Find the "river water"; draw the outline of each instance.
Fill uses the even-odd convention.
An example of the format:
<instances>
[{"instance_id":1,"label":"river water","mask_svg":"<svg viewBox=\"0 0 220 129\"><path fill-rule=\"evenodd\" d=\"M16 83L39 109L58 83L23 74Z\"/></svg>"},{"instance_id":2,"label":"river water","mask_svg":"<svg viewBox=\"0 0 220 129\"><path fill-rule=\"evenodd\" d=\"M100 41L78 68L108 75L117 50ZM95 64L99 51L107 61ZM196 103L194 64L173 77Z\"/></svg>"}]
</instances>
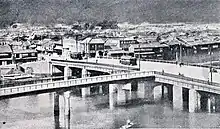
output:
<instances>
[{"instance_id":1,"label":"river water","mask_svg":"<svg viewBox=\"0 0 220 129\"><path fill-rule=\"evenodd\" d=\"M168 103L137 103L133 102L132 104L128 105L123 105L119 107L115 107L114 109L109 109L109 95L102 94L100 95L94 95L90 97L84 98L75 95L71 95L70 102L71 107L70 116L70 125L71 129L91 129L95 128L104 129L116 129L125 124L127 119L129 119L134 123L135 123L134 127L151 128L180 128L178 127L187 128L208 128L213 127L220 128L220 113L209 113L205 112L193 113L189 113L185 111L174 110ZM0 101L0 124L2 129L55 129L54 110L53 111L54 99L54 93L46 93L44 94L34 95L22 97L7 99ZM64 103L63 97L60 97L60 112L62 112ZM64 124L61 117L60 125ZM1 124L4 120L7 124Z\"/></svg>"}]
</instances>

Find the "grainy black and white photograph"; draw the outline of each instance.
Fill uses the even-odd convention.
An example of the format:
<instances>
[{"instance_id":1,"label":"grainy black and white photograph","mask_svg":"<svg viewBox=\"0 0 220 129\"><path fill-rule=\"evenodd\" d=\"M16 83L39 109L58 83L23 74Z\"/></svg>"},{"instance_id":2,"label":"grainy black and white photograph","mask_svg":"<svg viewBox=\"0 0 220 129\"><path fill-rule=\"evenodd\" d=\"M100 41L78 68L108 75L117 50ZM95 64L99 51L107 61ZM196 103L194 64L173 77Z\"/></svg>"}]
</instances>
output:
<instances>
[{"instance_id":1,"label":"grainy black and white photograph","mask_svg":"<svg viewBox=\"0 0 220 129\"><path fill-rule=\"evenodd\" d=\"M139 129L174 129L178 128L183 129L220 128L220 0L0 0L0 129Z\"/></svg>"}]
</instances>

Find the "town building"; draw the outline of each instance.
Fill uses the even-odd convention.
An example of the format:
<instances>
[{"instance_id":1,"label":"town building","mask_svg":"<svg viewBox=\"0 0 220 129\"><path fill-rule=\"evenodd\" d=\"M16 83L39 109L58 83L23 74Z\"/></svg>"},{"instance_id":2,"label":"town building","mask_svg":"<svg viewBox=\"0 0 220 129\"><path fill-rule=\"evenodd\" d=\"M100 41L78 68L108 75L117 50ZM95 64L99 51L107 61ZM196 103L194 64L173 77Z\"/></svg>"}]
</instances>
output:
<instances>
[{"instance_id":1,"label":"town building","mask_svg":"<svg viewBox=\"0 0 220 129\"><path fill-rule=\"evenodd\" d=\"M37 61L38 57L37 52L36 50L26 49L14 49L15 61L17 63L23 63L28 62ZM0 48L0 65L5 65L12 64L12 52L9 46L7 45L1 45Z\"/></svg>"},{"instance_id":2,"label":"town building","mask_svg":"<svg viewBox=\"0 0 220 129\"><path fill-rule=\"evenodd\" d=\"M103 54L105 50L105 49L104 45L106 41L104 39L100 38L89 38L91 37L87 38L82 41L81 40L81 44L85 47L82 48L84 48L84 52L90 56L88 57L92 57L103 56Z\"/></svg>"}]
</instances>

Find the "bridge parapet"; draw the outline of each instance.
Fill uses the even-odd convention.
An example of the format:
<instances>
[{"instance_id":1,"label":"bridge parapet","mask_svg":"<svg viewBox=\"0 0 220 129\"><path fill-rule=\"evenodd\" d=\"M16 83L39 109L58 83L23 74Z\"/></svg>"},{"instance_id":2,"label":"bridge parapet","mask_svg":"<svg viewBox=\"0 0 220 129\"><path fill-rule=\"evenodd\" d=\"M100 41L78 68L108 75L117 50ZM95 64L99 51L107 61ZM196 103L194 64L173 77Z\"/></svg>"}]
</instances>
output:
<instances>
[{"instance_id":1,"label":"bridge parapet","mask_svg":"<svg viewBox=\"0 0 220 129\"><path fill-rule=\"evenodd\" d=\"M135 79L150 77L155 77L155 81L157 82L170 84L188 88L193 89L215 93L220 94L220 84L215 83L214 85L208 84L206 82L197 79L195 80L192 79L190 80L186 77L177 76L177 75L168 74L160 72L152 71L140 71L136 72L132 72L119 74L106 75L102 76L88 77L84 78L72 79L64 81L56 81L52 82L35 84L19 86L14 87L2 88L0 90L0 97L10 95L24 93L36 91L46 90L60 88L65 88L75 86L79 86L86 87L87 85L91 85L99 83L109 83L117 81Z\"/></svg>"},{"instance_id":2,"label":"bridge parapet","mask_svg":"<svg viewBox=\"0 0 220 129\"><path fill-rule=\"evenodd\" d=\"M116 74L101 76L90 77L84 78L72 79L64 81L59 81L44 83L35 84L19 86L14 87L2 88L0 90L0 96L10 95L14 94L30 92L42 90L45 90L57 88L63 88L67 87L85 85L89 85L99 83L107 82L124 80L136 78L141 78L154 75L152 71L147 72L143 71L144 72L134 72L130 73Z\"/></svg>"},{"instance_id":3,"label":"bridge parapet","mask_svg":"<svg viewBox=\"0 0 220 129\"><path fill-rule=\"evenodd\" d=\"M78 67L82 68L86 68L85 67L93 70L104 71L110 72L114 70L114 71L118 70L117 71L119 70L124 71L137 71L138 69L133 67L125 66L116 65L112 64L106 64L98 63L88 62L67 60L55 59L51 59L51 63L55 65L57 65L66 66L66 65Z\"/></svg>"}]
</instances>

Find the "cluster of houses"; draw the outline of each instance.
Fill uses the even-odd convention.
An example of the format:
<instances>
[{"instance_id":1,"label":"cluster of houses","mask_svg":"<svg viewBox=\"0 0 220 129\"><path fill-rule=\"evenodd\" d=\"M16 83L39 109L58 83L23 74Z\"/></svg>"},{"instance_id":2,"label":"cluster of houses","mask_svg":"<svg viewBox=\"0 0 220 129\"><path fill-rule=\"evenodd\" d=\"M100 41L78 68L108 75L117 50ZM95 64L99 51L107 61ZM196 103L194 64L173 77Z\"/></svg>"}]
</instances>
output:
<instances>
[{"instance_id":1,"label":"cluster of houses","mask_svg":"<svg viewBox=\"0 0 220 129\"><path fill-rule=\"evenodd\" d=\"M16 63L30 62L44 59L44 55L59 57L70 57L74 58L73 54L79 54L83 57L101 57L105 56L116 57L120 57L124 55L130 55L143 60L148 59L173 60L182 60L188 62L208 61L211 57L214 60L219 60L220 42L220 32L211 30L194 31L190 30L185 31L181 30L176 30L159 32L146 30L143 34L139 35L135 34L131 35L124 30L116 29L118 30L102 30L94 32L83 31L79 32L80 31L71 30L71 27L63 27L61 26L48 29L48 27L29 28L26 32L21 33L24 29L17 30L19 25L17 25L1 33L0 44L0 65L4 65L13 63L11 58L15 58Z\"/></svg>"}]
</instances>

